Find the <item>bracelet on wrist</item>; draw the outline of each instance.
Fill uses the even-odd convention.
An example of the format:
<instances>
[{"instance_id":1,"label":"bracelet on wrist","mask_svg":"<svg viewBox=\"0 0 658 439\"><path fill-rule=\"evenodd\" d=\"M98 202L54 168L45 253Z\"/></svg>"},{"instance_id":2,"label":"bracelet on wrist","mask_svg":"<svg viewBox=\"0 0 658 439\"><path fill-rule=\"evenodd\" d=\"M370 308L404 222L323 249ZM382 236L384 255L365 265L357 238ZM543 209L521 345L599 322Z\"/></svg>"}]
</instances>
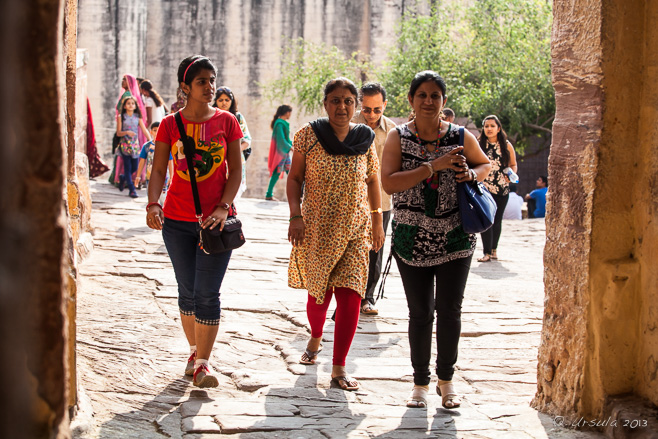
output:
<instances>
[{"instance_id":1,"label":"bracelet on wrist","mask_svg":"<svg viewBox=\"0 0 658 439\"><path fill-rule=\"evenodd\" d=\"M473 169L469 169L469 172L471 176L471 181L476 181L477 179L477 174Z\"/></svg>"},{"instance_id":2,"label":"bracelet on wrist","mask_svg":"<svg viewBox=\"0 0 658 439\"><path fill-rule=\"evenodd\" d=\"M374 213L380 214L384 213L383 212L382 208L381 207L370 211L371 214L376 214Z\"/></svg>"},{"instance_id":3,"label":"bracelet on wrist","mask_svg":"<svg viewBox=\"0 0 658 439\"><path fill-rule=\"evenodd\" d=\"M157 202L152 202L147 204L146 209L147 213L149 211L150 207L158 205L157 206L161 208L162 210L162 206Z\"/></svg>"},{"instance_id":4,"label":"bracelet on wrist","mask_svg":"<svg viewBox=\"0 0 658 439\"><path fill-rule=\"evenodd\" d=\"M230 210L230 204L228 203L221 203L221 202L216 206L226 210Z\"/></svg>"},{"instance_id":5,"label":"bracelet on wrist","mask_svg":"<svg viewBox=\"0 0 658 439\"><path fill-rule=\"evenodd\" d=\"M292 222L294 220L300 218L298 219L303 219L303 216L301 215L297 215L290 217L289 222Z\"/></svg>"},{"instance_id":6,"label":"bracelet on wrist","mask_svg":"<svg viewBox=\"0 0 658 439\"><path fill-rule=\"evenodd\" d=\"M427 167L429 169L430 173L428 177L429 178L433 176L434 172L434 170L432 164L429 162L424 162L420 165Z\"/></svg>"}]
</instances>

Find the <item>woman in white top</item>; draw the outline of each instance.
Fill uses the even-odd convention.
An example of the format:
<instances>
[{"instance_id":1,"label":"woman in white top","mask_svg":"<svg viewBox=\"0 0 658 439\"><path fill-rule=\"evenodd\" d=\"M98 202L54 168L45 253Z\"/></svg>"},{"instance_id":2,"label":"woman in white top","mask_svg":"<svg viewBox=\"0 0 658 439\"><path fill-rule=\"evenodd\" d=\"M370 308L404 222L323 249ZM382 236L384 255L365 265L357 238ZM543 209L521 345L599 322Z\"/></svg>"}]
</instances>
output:
<instances>
[{"instance_id":1,"label":"woman in white top","mask_svg":"<svg viewBox=\"0 0 658 439\"><path fill-rule=\"evenodd\" d=\"M168 112L168 110L164 103L164 101L153 87L152 83L148 80L144 80L140 85L140 90L144 98L144 104L146 111L146 126L150 127L153 122L160 122Z\"/></svg>"}]
</instances>

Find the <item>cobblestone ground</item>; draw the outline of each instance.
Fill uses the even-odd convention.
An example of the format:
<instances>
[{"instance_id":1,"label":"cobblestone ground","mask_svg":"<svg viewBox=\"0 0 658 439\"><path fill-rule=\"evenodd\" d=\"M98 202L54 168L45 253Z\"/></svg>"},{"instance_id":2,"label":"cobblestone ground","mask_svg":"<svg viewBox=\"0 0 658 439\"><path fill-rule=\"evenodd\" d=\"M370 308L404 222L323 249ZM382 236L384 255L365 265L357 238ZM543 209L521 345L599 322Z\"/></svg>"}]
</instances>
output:
<instances>
[{"instance_id":1,"label":"cobblestone ground","mask_svg":"<svg viewBox=\"0 0 658 439\"><path fill-rule=\"evenodd\" d=\"M212 361L221 382L217 389L197 390L183 372L189 349L180 327L175 278L160 234L145 227L145 193L135 201L104 182L92 181L94 251L80 266L81 286L78 293L77 354L81 410L73 425L76 438L181 438L192 439L230 437L249 439L274 438L585 438L599 435L562 428L552 419L528 407L536 389L536 360L542 322L543 287L542 254L545 236L543 220L505 221L498 262L473 263L466 291L456 385L465 402L458 411L443 410L438 396L431 393L428 409L407 409L404 404L412 386L407 333L407 307L395 262L386 284L386 299L378 301L379 317L362 317L347 363L348 371L362 383L359 392L345 392L330 385L333 321L326 321L324 348L315 367L297 364L310 333L305 314L306 292L287 288L287 264L290 247L287 241L288 204L246 199L237 204L248 242L233 254L222 290L222 319Z\"/></svg>"}]
</instances>

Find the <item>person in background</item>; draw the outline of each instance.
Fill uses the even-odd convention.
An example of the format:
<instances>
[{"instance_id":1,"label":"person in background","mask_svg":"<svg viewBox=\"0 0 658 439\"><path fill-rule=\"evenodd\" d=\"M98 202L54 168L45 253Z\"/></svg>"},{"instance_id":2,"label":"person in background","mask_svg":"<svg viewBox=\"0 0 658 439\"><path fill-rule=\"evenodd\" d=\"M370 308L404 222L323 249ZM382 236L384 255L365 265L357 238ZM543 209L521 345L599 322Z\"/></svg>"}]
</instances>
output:
<instances>
[{"instance_id":1,"label":"person in background","mask_svg":"<svg viewBox=\"0 0 658 439\"><path fill-rule=\"evenodd\" d=\"M274 188L278 180L283 177L284 173L290 173L291 161L290 152L292 149L292 144L289 133L290 129L289 121L292 111L292 107L284 104L278 107L272 121L271 126L273 131L268 159L268 167L270 174L270 179L266 194L265 199L269 201L278 201L273 195Z\"/></svg>"},{"instance_id":2,"label":"person in background","mask_svg":"<svg viewBox=\"0 0 658 439\"><path fill-rule=\"evenodd\" d=\"M129 189L129 195L132 199L138 197L135 186L132 179L132 175L137 169L137 164L139 155L141 148L138 142L138 133L142 132L146 138L150 140L150 135L146 129L139 109L136 100L133 96L126 97L121 106L122 110L121 115L117 117L117 122L116 133L120 138L118 149L124 165L124 172L119 184L119 190L123 191L125 184Z\"/></svg>"},{"instance_id":3,"label":"person in background","mask_svg":"<svg viewBox=\"0 0 658 439\"><path fill-rule=\"evenodd\" d=\"M548 180L546 176L540 176L535 183L537 188L525 196L525 199L528 203L528 214L529 218L545 218L546 197L548 186Z\"/></svg>"},{"instance_id":4,"label":"person in background","mask_svg":"<svg viewBox=\"0 0 658 439\"><path fill-rule=\"evenodd\" d=\"M491 167L486 156L478 146L476 139L468 130L464 130L463 144L459 145L462 127L444 121L439 117L447 100L446 83L435 71L424 71L416 74L409 87L408 101L414 111L415 119L399 126L389 132L384 150L381 175L384 190L393 195L392 252L397 263L409 309L409 340L414 386L406 405L415 408L426 408L431 376L430 371L433 325L436 312L436 338L437 348L436 371L438 377L437 392L442 398L442 407L449 409L458 408L461 403L452 382L457 357L461 328L461 308L472 258L476 243L476 235L464 233L458 204L457 183L485 179Z\"/></svg>"},{"instance_id":5,"label":"person in background","mask_svg":"<svg viewBox=\"0 0 658 439\"><path fill-rule=\"evenodd\" d=\"M187 97L183 91L179 88L178 88L176 92L177 100L171 106L171 112L174 113L180 110L186 106Z\"/></svg>"},{"instance_id":6,"label":"person in background","mask_svg":"<svg viewBox=\"0 0 658 439\"><path fill-rule=\"evenodd\" d=\"M139 89L137 78L130 74L126 74L122 77L121 86L121 93L117 102L115 110L115 118L121 115L122 111L122 104L127 97L132 96L135 100L137 104L137 108L142 116L146 113ZM109 182L115 186L119 187L123 178L124 166L122 155L118 150L112 149L114 156L112 171L109 177ZM138 133L138 144L141 145L147 141L147 139L140 130Z\"/></svg>"},{"instance_id":7,"label":"person in background","mask_svg":"<svg viewBox=\"0 0 658 439\"><path fill-rule=\"evenodd\" d=\"M222 230L229 214L233 212L232 203L239 188L241 163L240 140L243 134L235 117L229 113L212 107L215 93L216 68L207 56L195 55L184 59L179 65L177 76L179 87L187 96L186 105L180 112L184 130L194 143L193 169L189 169L175 114L170 114L163 119L158 130L152 172L148 189L147 224L151 229L160 230L172 264L178 286L178 304L182 327L190 347L190 354L185 367L185 375L193 376L193 385L202 388L218 386L219 381L209 362L217 334L221 315L220 290L232 252L228 251L215 254L207 254L200 248L198 227ZM162 194L170 154L174 159L176 169L163 208L158 201ZM195 172L202 217L197 219L189 172Z\"/></svg>"},{"instance_id":8,"label":"person in background","mask_svg":"<svg viewBox=\"0 0 658 439\"><path fill-rule=\"evenodd\" d=\"M444 108L442 112L442 119L450 123L454 123L455 119L455 113L452 109L448 108Z\"/></svg>"},{"instance_id":9,"label":"person in background","mask_svg":"<svg viewBox=\"0 0 658 439\"><path fill-rule=\"evenodd\" d=\"M251 153L251 140L252 140L246 120L242 114L238 110L238 104L237 99L231 90L227 86L222 86L217 89L213 106L225 111L228 111L236 117L243 133L243 137L241 140L242 162L242 171L241 184L235 199L239 199L246 190L246 161Z\"/></svg>"},{"instance_id":10,"label":"person in background","mask_svg":"<svg viewBox=\"0 0 658 439\"><path fill-rule=\"evenodd\" d=\"M497 116L491 115L484 118L482 131L478 139L480 147L487 156L491 164L491 171L483 183L489 191L497 205L497 209L492 227L481 234L482 243L484 255L477 262L487 262L498 259L497 248L501 234L503 214L508 200L510 182L508 176L502 171L509 167L513 172L517 173L517 163L514 149L511 143L507 140L507 136Z\"/></svg>"},{"instance_id":11,"label":"person in background","mask_svg":"<svg viewBox=\"0 0 658 439\"><path fill-rule=\"evenodd\" d=\"M139 157L139 163L137 172L137 176L135 180L135 185L138 189L142 181L142 174L144 174L145 178L144 182L147 187L150 179L155 148L155 140L157 136L158 128L161 122L153 122L150 128L151 140L145 143L142 147ZM170 153L167 174L163 191L164 194L168 188L170 183L170 179L173 174L173 158Z\"/></svg>"},{"instance_id":12,"label":"person in background","mask_svg":"<svg viewBox=\"0 0 658 439\"><path fill-rule=\"evenodd\" d=\"M519 196L517 193L517 185L510 182L509 188L510 192L508 202L505 208L503 216L503 220L522 220L522 209L524 201L523 197Z\"/></svg>"},{"instance_id":13,"label":"person in background","mask_svg":"<svg viewBox=\"0 0 658 439\"><path fill-rule=\"evenodd\" d=\"M320 351L324 324L331 298L335 297L337 302L331 380L343 390L358 390L359 382L346 374L345 362L357 328L361 302L365 294L368 275L368 254L370 249L379 250L384 242L378 171L379 164L373 142L376 135L367 125L351 123L356 107L358 92L353 82L345 78L337 78L328 82L324 89L324 105L328 118L320 118L305 125L295 134L292 167L287 183L287 194L290 211L289 240L293 245L288 270L289 287L307 290L307 314L311 328L311 337L300 360L301 364L314 365ZM304 187L304 199L301 205L302 187Z\"/></svg>"},{"instance_id":14,"label":"person in background","mask_svg":"<svg viewBox=\"0 0 658 439\"><path fill-rule=\"evenodd\" d=\"M143 99L146 112L145 118L146 120L146 126L151 126L155 122L160 122L164 117L168 111L163 99L161 97L153 87L152 83L148 80L143 80L140 85L140 90L144 98Z\"/></svg>"},{"instance_id":15,"label":"person in background","mask_svg":"<svg viewBox=\"0 0 658 439\"><path fill-rule=\"evenodd\" d=\"M375 148L379 161L381 162L384 146L388 132L395 127L395 123L383 114L387 104L386 91L380 83L366 83L360 88L359 99L362 109L356 113L351 122L362 123L367 125L375 132ZM381 274L383 257L384 252L381 248L379 251L370 250L369 255L369 263L368 278L365 296L361 303L361 313L368 315L378 315L378 310L374 308L375 302L374 294ZM384 234L386 233L390 219L391 207L391 196L381 189L381 196L382 214Z\"/></svg>"}]
</instances>

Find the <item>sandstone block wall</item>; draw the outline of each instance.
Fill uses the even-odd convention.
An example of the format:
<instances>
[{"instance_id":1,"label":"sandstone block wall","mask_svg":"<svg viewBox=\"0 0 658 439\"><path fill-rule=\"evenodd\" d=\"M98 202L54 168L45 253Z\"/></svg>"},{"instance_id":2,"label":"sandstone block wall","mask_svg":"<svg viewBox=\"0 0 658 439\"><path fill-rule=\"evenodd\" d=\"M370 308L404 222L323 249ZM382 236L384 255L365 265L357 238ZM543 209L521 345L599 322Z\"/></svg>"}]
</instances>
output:
<instances>
[{"instance_id":1,"label":"sandstone block wall","mask_svg":"<svg viewBox=\"0 0 658 439\"><path fill-rule=\"evenodd\" d=\"M269 175L266 164L271 134L270 123L277 106L286 102L269 102L262 98L262 84L279 77L280 68L290 60L282 59L281 51L286 39L302 37L308 40L337 46L349 54L358 50L370 55L373 61L380 63L386 57L386 47L394 43L395 25L410 2L403 0L357 0L335 1L313 0L185 0L174 2L163 2L159 0L120 0L109 3L98 0L87 0L79 5L79 47L89 49L89 91L100 152L109 152L114 118L113 108L119 95L121 76L126 73L149 78L169 106L175 99L177 66L188 55L199 53L212 57L218 67L218 83L231 87L239 101L239 110L246 117L253 139L253 153L247 164L247 196L264 197ZM290 122L292 132L319 115L301 114L295 108ZM284 197L285 180L277 184L275 196Z\"/></svg>"},{"instance_id":2,"label":"sandstone block wall","mask_svg":"<svg viewBox=\"0 0 658 439\"><path fill-rule=\"evenodd\" d=\"M605 417L611 397L627 394L657 405L658 311L658 269L656 265L658 198L656 187L658 171L658 86L658 57L655 50L658 34L656 27L658 1L586 0L568 0L554 3L553 72L557 108L549 166L549 200L547 212L547 240L544 257L545 265L546 305L538 368L538 389L534 405L544 411L562 416L600 418Z\"/></svg>"}]
</instances>

